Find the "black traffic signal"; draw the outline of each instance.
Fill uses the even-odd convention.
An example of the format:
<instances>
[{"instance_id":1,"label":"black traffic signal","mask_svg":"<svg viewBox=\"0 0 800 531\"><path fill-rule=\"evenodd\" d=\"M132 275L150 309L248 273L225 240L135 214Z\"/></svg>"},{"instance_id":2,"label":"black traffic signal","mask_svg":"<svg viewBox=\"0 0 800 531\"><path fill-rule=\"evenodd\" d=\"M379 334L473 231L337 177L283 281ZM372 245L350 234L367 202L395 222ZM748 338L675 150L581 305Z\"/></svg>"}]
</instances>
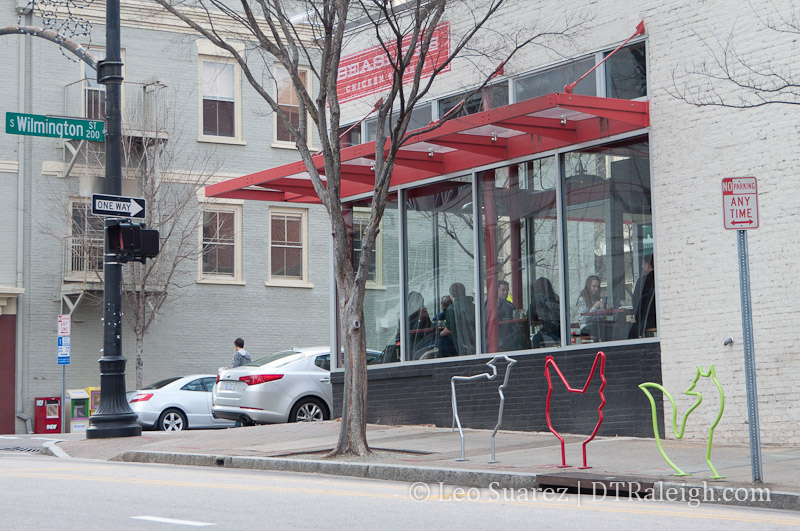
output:
<instances>
[{"instance_id":1,"label":"black traffic signal","mask_svg":"<svg viewBox=\"0 0 800 531\"><path fill-rule=\"evenodd\" d=\"M139 261L144 264L147 258L153 258L158 255L160 249L159 234L158 230L144 228L144 224L132 223L121 223L107 227L107 234L110 252L117 255L120 262Z\"/></svg>"}]
</instances>

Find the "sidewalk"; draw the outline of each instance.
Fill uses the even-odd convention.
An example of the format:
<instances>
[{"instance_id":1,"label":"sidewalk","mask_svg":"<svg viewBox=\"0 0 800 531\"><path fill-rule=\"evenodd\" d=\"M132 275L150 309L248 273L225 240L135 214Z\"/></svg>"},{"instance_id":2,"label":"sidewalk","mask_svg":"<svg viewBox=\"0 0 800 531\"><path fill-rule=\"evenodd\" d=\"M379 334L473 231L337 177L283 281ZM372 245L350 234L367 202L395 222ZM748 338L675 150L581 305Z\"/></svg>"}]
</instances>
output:
<instances>
[{"instance_id":1,"label":"sidewalk","mask_svg":"<svg viewBox=\"0 0 800 531\"><path fill-rule=\"evenodd\" d=\"M628 491L648 492L658 500L685 501L692 497L705 501L770 508L800 510L800 447L762 447L764 484L753 485L749 447L716 445L712 450L711 461L724 479L714 480L705 460L705 443L689 441L663 441L664 449L672 461L691 476L677 477L661 456L654 439L598 437L587 445L587 461L590 469L582 470L581 436L565 436L567 468L560 468L561 454L559 440L550 433L500 431L496 436L496 463L489 464L491 430L465 430L466 461L457 461L461 454L459 434L445 427L368 425L367 434L373 454L365 458L323 459L324 454L336 445L340 424L336 421L285 424L178 433L145 432L139 437L88 440L81 434L67 434L52 452L62 457L320 473L409 482L442 483L467 487L489 488L493 482L496 488L568 487L590 493L593 487L600 494L604 487L608 494L628 495ZM769 501L761 491L751 489L769 489Z\"/></svg>"}]
</instances>

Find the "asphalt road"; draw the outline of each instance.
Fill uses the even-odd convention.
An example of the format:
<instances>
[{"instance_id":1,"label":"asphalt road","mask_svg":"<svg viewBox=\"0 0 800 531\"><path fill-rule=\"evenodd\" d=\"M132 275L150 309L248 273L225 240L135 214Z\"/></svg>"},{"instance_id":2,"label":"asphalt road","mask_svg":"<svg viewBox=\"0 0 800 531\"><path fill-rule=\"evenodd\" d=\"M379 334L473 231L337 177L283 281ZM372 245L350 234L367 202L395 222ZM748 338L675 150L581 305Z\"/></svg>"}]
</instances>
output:
<instances>
[{"instance_id":1,"label":"asphalt road","mask_svg":"<svg viewBox=\"0 0 800 531\"><path fill-rule=\"evenodd\" d=\"M0 452L0 527L4 529L115 529L174 529L190 527L214 527L222 529L405 529L413 527L483 529L510 528L618 530L632 528L748 530L800 527L800 514L774 510L705 505L696 508L683 503L619 500L518 490L470 489L446 486L372 481L336 477L166 465L135 464L76 459L62 459L18 451Z\"/></svg>"}]
</instances>

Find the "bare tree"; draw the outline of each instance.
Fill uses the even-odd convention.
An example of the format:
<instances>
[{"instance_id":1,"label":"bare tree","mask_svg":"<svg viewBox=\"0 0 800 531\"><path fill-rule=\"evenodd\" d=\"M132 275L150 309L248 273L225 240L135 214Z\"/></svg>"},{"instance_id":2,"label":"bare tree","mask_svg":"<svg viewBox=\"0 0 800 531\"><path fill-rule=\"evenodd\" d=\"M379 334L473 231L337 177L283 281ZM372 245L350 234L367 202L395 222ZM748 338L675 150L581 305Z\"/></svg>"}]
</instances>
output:
<instances>
[{"instance_id":1,"label":"bare tree","mask_svg":"<svg viewBox=\"0 0 800 531\"><path fill-rule=\"evenodd\" d=\"M749 26L742 31L751 35L755 32L766 32L767 36L759 41L759 48L756 53L743 52L736 46L740 36L734 27L725 39L699 37L707 57L688 66L673 69L673 87L669 92L673 96L696 106L712 106L745 109L777 104L800 105L800 71L788 61L783 62L772 55L779 45L793 43L800 37L800 12L796 5L790 5L789 11L782 10L773 2L769 2L770 13L765 14L757 11L755 6L751 6L754 14L759 21L760 27ZM773 42L773 46L763 46L763 42ZM790 61L794 54L788 53L786 57Z\"/></svg>"},{"instance_id":2,"label":"bare tree","mask_svg":"<svg viewBox=\"0 0 800 531\"><path fill-rule=\"evenodd\" d=\"M556 29L521 28L517 31L492 31L488 23L509 8L508 0L410 0L406 1L366 0L154 0L161 6L234 58L253 87L292 134L316 192L330 219L334 243L334 269L344 343L344 395L339 442L331 455L346 454L362 455L369 452L366 436L367 374L363 302L370 261L386 202L397 151L409 137L407 131L414 108L426 97L434 81L457 58L473 61L476 74L482 78L464 100L481 90L513 55L530 43L548 44L549 39L568 36L578 25L567 20ZM340 104L337 92L337 79L342 53L348 43L369 41L383 48L385 63L391 67L391 86L376 99L377 129L374 171L375 182L370 216L364 231L358 264L354 264L341 199ZM287 71L299 101L299 120L295 124L276 101L275 80L259 69L276 59ZM435 33L438 25L454 14L467 20L451 35L452 43L446 57L436 47ZM304 132L312 124L319 138L325 170L316 169ZM238 27L237 32L217 27L214 22L221 13ZM302 69L308 68L316 83L306 86L300 74ZM453 113L423 130L432 130L458 113ZM248 48L243 54L234 41L244 41ZM423 67L435 62L428 75L423 75ZM320 87L316 97L310 89L312 85Z\"/></svg>"}]
</instances>

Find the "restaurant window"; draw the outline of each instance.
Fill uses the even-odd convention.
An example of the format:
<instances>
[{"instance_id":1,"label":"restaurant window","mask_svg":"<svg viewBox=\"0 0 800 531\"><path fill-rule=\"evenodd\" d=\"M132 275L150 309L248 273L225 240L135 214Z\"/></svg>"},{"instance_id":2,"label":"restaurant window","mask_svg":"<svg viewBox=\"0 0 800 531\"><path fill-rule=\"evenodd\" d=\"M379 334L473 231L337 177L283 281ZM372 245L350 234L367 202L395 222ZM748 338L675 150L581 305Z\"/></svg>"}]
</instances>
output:
<instances>
[{"instance_id":1,"label":"restaurant window","mask_svg":"<svg viewBox=\"0 0 800 531\"><path fill-rule=\"evenodd\" d=\"M71 232L68 243L69 263L68 275L92 273L101 275L103 271L104 231L104 221L102 217L92 215L90 202L83 200L73 200L71 207Z\"/></svg>"},{"instance_id":2,"label":"restaurant window","mask_svg":"<svg viewBox=\"0 0 800 531\"><path fill-rule=\"evenodd\" d=\"M653 281L649 268L653 251L651 194L649 164L649 145L647 139L637 139L564 154L562 160L566 220L567 298L570 320L570 337L575 342L599 342L656 336L656 305Z\"/></svg>"},{"instance_id":3,"label":"restaurant window","mask_svg":"<svg viewBox=\"0 0 800 531\"><path fill-rule=\"evenodd\" d=\"M485 87L468 97L460 107L449 115L450 118L460 117L488 110L507 105L509 104L508 85L507 81L493 85ZM455 107L463 100L466 94L462 93L454 96L449 97L439 100L439 117L443 118Z\"/></svg>"},{"instance_id":4,"label":"restaurant window","mask_svg":"<svg viewBox=\"0 0 800 531\"><path fill-rule=\"evenodd\" d=\"M423 127L429 125L432 120L431 111L432 113L432 105L430 103L422 105L416 105L412 111L408 126L406 131L412 131ZM373 142L376 138L377 126L377 120L374 118L366 120L366 139ZM385 127L388 138L390 128L396 121L396 114L392 113L387 120L389 124Z\"/></svg>"},{"instance_id":5,"label":"restaurant window","mask_svg":"<svg viewBox=\"0 0 800 531\"><path fill-rule=\"evenodd\" d=\"M268 285L303 285L308 283L308 275L307 250L308 246L307 223L307 209L293 209L271 208L269 216L269 274Z\"/></svg>"},{"instance_id":6,"label":"restaurant window","mask_svg":"<svg viewBox=\"0 0 800 531\"><path fill-rule=\"evenodd\" d=\"M620 49L605 62L606 73L606 91L608 97L624 99L633 99L647 96L646 48L644 41L637 44Z\"/></svg>"},{"instance_id":7,"label":"restaurant window","mask_svg":"<svg viewBox=\"0 0 800 531\"><path fill-rule=\"evenodd\" d=\"M356 268L361 256L362 242L363 234L366 228L370 215L370 207L354 206L352 213L352 230L353 260L354 266ZM370 256L369 267L367 281L367 287L378 287L381 283L381 269L379 264L382 260L382 232L378 232L373 250Z\"/></svg>"},{"instance_id":8,"label":"restaurant window","mask_svg":"<svg viewBox=\"0 0 800 531\"><path fill-rule=\"evenodd\" d=\"M213 140L217 138L240 139L241 134L239 105L237 99L238 91L238 67L233 61L220 58L209 58L201 56L200 62L201 76L201 138Z\"/></svg>"},{"instance_id":9,"label":"restaurant window","mask_svg":"<svg viewBox=\"0 0 800 531\"><path fill-rule=\"evenodd\" d=\"M298 131L307 138L307 126L300 132L300 104L297 93L287 70L281 66L275 66L274 76L277 89L277 103L288 119L294 129ZM296 141L295 136L280 117L275 113L275 142L294 145ZM307 72L304 70L299 70L298 75L303 85L307 87Z\"/></svg>"},{"instance_id":10,"label":"restaurant window","mask_svg":"<svg viewBox=\"0 0 800 531\"><path fill-rule=\"evenodd\" d=\"M515 94L517 102L552 93L563 93L565 85L573 83L595 66L595 60L593 56L566 64L518 78L515 82ZM597 94L595 76L594 71L575 86L572 93L576 94L593 96Z\"/></svg>"},{"instance_id":11,"label":"restaurant window","mask_svg":"<svg viewBox=\"0 0 800 531\"><path fill-rule=\"evenodd\" d=\"M241 262L241 205L214 205L213 207L203 208L201 220L201 254L199 282L214 282L241 281L242 277Z\"/></svg>"},{"instance_id":12,"label":"restaurant window","mask_svg":"<svg viewBox=\"0 0 800 531\"><path fill-rule=\"evenodd\" d=\"M366 285L375 289L366 289L364 296L364 325L367 348L367 365L400 362L399 318L400 306L399 270L401 262L399 255L399 220L397 194L393 193L388 196L385 212L381 222L379 237L370 262L370 279ZM354 264L360 257L360 240L371 205L369 200L345 204L345 218L353 246Z\"/></svg>"},{"instance_id":13,"label":"restaurant window","mask_svg":"<svg viewBox=\"0 0 800 531\"><path fill-rule=\"evenodd\" d=\"M340 127L339 134L340 148L344 148L360 144L362 143L361 124L352 124Z\"/></svg>"},{"instance_id":14,"label":"restaurant window","mask_svg":"<svg viewBox=\"0 0 800 531\"><path fill-rule=\"evenodd\" d=\"M404 293L406 310L406 331L403 338L404 359L411 361L476 354L476 301L474 283L474 239L472 179L465 177L440 182L406 191L405 213L407 268L407 286Z\"/></svg>"},{"instance_id":15,"label":"restaurant window","mask_svg":"<svg viewBox=\"0 0 800 531\"><path fill-rule=\"evenodd\" d=\"M559 266L558 221L556 202L557 171L554 156L478 173L481 210L479 237L481 244L481 288L483 352L493 353L536 348L557 347L561 345L561 315Z\"/></svg>"}]
</instances>

